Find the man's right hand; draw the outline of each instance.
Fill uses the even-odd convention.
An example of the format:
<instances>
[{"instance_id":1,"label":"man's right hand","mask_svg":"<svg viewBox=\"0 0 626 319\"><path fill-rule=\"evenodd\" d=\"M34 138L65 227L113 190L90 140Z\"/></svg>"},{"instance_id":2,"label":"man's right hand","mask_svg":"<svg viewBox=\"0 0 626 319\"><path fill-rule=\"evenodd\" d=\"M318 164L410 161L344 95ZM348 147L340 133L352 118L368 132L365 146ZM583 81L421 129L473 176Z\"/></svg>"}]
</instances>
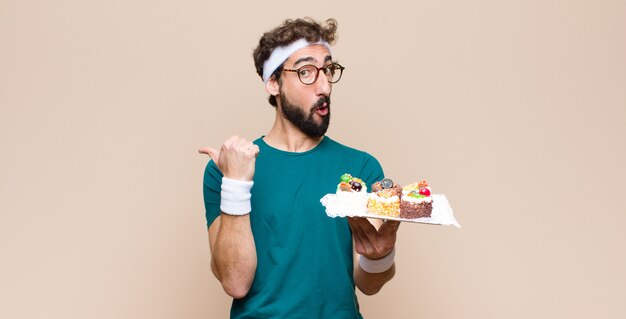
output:
<instances>
[{"instance_id":1,"label":"man's right hand","mask_svg":"<svg viewBox=\"0 0 626 319\"><path fill-rule=\"evenodd\" d=\"M197 152L209 155L226 178L245 181L252 181L255 170L255 161L259 151L259 147L246 139L236 136L232 136L223 143L219 151L209 147L200 148Z\"/></svg>"},{"instance_id":2,"label":"man's right hand","mask_svg":"<svg viewBox=\"0 0 626 319\"><path fill-rule=\"evenodd\" d=\"M211 252L211 268L216 277L221 283L226 293L236 299L243 298L248 292L254 279L257 262L257 257L254 239L251 229L249 215L232 216L222 212L220 216L213 221L209 228L209 240ZM259 150L257 146L243 138L232 136L226 140L218 151L210 147L199 148L198 153L209 155L219 169L226 178L243 181L252 181L255 173L255 163Z\"/></svg>"}]
</instances>

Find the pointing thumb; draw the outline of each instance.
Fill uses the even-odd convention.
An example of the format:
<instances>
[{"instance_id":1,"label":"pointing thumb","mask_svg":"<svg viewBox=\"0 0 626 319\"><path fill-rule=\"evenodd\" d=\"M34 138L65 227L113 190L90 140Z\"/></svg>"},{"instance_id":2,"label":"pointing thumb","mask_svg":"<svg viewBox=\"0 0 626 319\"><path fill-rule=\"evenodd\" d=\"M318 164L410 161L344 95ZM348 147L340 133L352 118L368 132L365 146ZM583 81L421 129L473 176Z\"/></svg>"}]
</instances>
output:
<instances>
[{"instance_id":1,"label":"pointing thumb","mask_svg":"<svg viewBox=\"0 0 626 319\"><path fill-rule=\"evenodd\" d=\"M219 154L220 153L216 150L212 148L207 146L208 147L203 147L199 149L198 150L199 153L209 155L212 160L217 164L218 164Z\"/></svg>"}]
</instances>

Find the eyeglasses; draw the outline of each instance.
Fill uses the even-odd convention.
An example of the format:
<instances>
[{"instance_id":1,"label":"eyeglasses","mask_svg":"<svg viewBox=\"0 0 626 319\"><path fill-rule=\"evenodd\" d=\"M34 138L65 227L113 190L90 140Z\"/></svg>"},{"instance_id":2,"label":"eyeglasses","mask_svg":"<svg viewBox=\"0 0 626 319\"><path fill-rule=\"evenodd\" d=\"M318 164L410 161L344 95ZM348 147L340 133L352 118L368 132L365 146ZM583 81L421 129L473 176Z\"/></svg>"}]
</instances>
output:
<instances>
[{"instance_id":1,"label":"eyeglasses","mask_svg":"<svg viewBox=\"0 0 626 319\"><path fill-rule=\"evenodd\" d=\"M319 75L319 71L323 71L323 72L327 79L331 83L337 83L340 79L345 68L337 63L333 63L326 66L319 68L313 65L305 65L297 69L283 69L283 71L290 72L296 72L300 80L303 84L308 85L312 84L317 81Z\"/></svg>"}]
</instances>

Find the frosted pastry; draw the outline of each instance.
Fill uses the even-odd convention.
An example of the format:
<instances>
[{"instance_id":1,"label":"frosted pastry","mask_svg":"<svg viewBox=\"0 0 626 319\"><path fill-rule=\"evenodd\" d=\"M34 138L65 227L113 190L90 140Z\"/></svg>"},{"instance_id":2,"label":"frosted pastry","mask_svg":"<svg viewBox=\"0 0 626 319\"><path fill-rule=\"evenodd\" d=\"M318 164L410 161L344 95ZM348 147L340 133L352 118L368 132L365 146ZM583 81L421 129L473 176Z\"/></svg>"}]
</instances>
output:
<instances>
[{"instance_id":1,"label":"frosted pastry","mask_svg":"<svg viewBox=\"0 0 626 319\"><path fill-rule=\"evenodd\" d=\"M431 217L433 199L431 195L431 190L427 182L424 180L420 182L407 185L403 187L400 205L400 217L410 219L426 217Z\"/></svg>"},{"instance_id":2,"label":"frosted pastry","mask_svg":"<svg viewBox=\"0 0 626 319\"><path fill-rule=\"evenodd\" d=\"M378 182L377 182L372 185L372 191L369 195L367 204L367 208L370 213L383 216L398 217L399 215L401 188L390 179L386 178Z\"/></svg>"},{"instance_id":3,"label":"frosted pastry","mask_svg":"<svg viewBox=\"0 0 626 319\"><path fill-rule=\"evenodd\" d=\"M367 212L367 184L360 179L347 173L340 176L340 182L337 187L336 192L336 205L338 205L342 211L354 213L362 214Z\"/></svg>"}]
</instances>

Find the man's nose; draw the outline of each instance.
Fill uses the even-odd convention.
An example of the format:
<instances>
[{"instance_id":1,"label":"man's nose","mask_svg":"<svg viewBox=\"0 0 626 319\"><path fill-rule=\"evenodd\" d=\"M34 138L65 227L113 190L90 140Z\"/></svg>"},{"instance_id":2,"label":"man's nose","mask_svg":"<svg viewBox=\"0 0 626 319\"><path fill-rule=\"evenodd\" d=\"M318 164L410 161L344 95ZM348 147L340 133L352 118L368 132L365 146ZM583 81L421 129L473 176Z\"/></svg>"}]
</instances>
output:
<instances>
[{"instance_id":1,"label":"man's nose","mask_svg":"<svg viewBox=\"0 0 626 319\"><path fill-rule=\"evenodd\" d=\"M328 95L331 93L332 85L328 80L328 79L325 74L321 70L315 83L314 84L316 87L316 93L319 95Z\"/></svg>"}]
</instances>

